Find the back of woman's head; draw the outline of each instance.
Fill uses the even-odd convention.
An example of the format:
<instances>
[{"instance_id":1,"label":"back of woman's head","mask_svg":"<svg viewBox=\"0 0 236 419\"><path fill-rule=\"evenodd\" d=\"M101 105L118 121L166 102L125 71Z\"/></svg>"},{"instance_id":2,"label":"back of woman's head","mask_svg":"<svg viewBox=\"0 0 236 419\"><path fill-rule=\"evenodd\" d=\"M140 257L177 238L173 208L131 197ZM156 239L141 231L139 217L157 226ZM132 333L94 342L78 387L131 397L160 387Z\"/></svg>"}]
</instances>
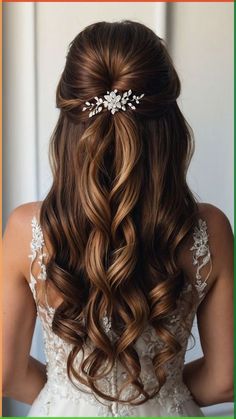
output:
<instances>
[{"instance_id":1,"label":"back of woman's head","mask_svg":"<svg viewBox=\"0 0 236 419\"><path fill-rule=\"evenodd\" d=\"M161 116L167 107L174 104L180 92L180 85L178 77L161 39L157 37L152 30L139 23L125 21L116 23L99 22L86 28L72 42L67 57L67 61L58 90L57 103L59 108L69 111L68 115L76 122L87 120L88 115L81 112L84 103L87 99L103 95L108 91L116 89L121 92L130 89L135 92L145 92L145 98L137 109L136 114L151 117Z\"/></svg>"},{"instance_id":2,"label":"back of woman's head","mask_svg":"<svg viewBox=\"0 0 236 419\"><path fill-rule=\"evenodd\" d=\"M47 267L48 281L64 300L54 314L53 331L75 346L68 359L68 371L71 376L86 384L102 397L112 400L112 396L103 393L98 384L100 378L106 375L117 359L127 371L127 380L124 386L133 385L144 400L154 395L165 382L165 363L174 358L182 347L165 325L165 319L174 311L184 283L183 272L177 267L176 258L178 247L191 230L196 220L197 206L194 198L186 183L186 173L193 151L193 143L188 126L176 102L180 92L180 82L163 42L154 32L140 23L126 21L113 23L101 22L89 26L76 36L70 45L65 66L57 88L57 106L60 110L59 119L51 139L51 160L53 172L53 184L41 207L41 223L53 249ZM143 388L140 373L140 361L134 345L147 324L152 324L164 345L152 359L159 383L149 395ZM91 117L84 104L115 90L121 94L130 90L136 95L145 94L135 108L120 109L113 114L106 107ZM74 362L78 353L88 341L92 342L94 349L83 361L80 373L76 368ZM105 315L110 319L115 338L112 340L104 329L103 320Z\"/></svg>"}]
</instances>

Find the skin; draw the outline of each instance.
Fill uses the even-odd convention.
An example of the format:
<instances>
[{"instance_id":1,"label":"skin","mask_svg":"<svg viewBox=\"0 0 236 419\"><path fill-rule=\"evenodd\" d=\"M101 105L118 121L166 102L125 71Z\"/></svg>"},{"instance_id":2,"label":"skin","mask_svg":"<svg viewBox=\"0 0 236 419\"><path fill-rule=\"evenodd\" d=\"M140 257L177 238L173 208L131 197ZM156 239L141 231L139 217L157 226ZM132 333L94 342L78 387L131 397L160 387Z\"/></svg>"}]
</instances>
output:
<instances>
[{"instance_id":1,"label":"skin","mask_svg":"<svg viewBox=\"0 0 236 419\"><path fill-rule=\"evenodd\" d=\"M183 379L198 404L204 406L225 402L233 401L233 235L229 220L221 210L210 204L199 204L200 217L207 221L209 244L213 262L213 268L208 279L207 294L197 310L197 318L200 337L203 353L203 357L184 366ZM29 244L31 240L31 220L38 210L40 202L35 202L22 205L14 210L9 217L3 240L3 345L3 394L23 402L31 404L46 382L46 373L45 366L30 356L30 350L36 317L36 309L34 300L28 285L29 277L30 260L27 256L30 252ZM195 280L196 268L192 262L192 253L189 249L193 244L193 237L189 238L179 250L178 263L189 278ZM209 272L209 265L200 270L203 278ZM51 304L53 299L55 307L59 302L55 295L51 294Z\"/></svg>"},{"instance_id":2,"label":"skin","mask_svg":"<svg viewBox=\"0 0 236 419\"><path fill-rule=\"evenodd\" d=\"M207 220L209 239L209 245L213 263L213 268L208 281L207 295L201 303L197 312L197 321L202 349L204 356L190 363L185 366L183 376L184 380L194 397L197 403L201 406L206 406L224 402L233 402L233 232L229 221L223 212L214 206L207 204L201 204L201 210L202 218ZM200 272L207 274L208 267L207 266ZM186 268L188 273L190 268L186 262Z\"/></svg>"}]
</instances>

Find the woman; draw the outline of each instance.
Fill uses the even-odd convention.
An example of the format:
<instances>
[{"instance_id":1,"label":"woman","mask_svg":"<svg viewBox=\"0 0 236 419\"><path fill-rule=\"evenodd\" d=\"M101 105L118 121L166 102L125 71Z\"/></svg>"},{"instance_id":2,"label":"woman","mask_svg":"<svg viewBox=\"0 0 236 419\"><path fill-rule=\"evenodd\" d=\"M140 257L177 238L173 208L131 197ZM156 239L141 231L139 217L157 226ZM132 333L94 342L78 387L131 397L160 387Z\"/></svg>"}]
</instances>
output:
<instances>
[{"instance_id":1,"label":"woman","mask_svg":"<svg viewBox=\"0 0 236 419\"><path fill-rule=\"evenodd\" d=\"M28 416L147 416L151 417L174 416L203 416L200 407L232 400L232 339L233 235L229 221L221 210L210 204L198 203L186 182L186 173L194 148L191 131L176 102L180 92L180 81L162 40L141 23L125 21L113 23L101 22L86 27L70 44L65 67L58 84L56 98L60 115L51 139L50 152L53 174L52 186L44 201L25 204L15 209L9 218L4 237L4 394L32 405ZM29 355L36 314L40 317L43 327L46 358L46 367ZM184 357L195 313L197 317L203 353L201 358L184 365Z\"/></svg>"}]
</instances>

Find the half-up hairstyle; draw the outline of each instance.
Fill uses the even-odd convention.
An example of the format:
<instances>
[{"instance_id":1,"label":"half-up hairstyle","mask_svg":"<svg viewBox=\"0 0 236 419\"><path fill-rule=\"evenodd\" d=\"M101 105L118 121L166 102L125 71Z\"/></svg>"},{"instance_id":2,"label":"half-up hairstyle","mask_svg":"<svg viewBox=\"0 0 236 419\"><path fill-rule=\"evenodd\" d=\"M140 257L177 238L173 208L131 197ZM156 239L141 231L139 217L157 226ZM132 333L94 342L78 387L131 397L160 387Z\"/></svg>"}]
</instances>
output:
<instances>
[{"instance_id":1,"label":"half-up hairstyle","mask_svg":"<svg viewBox=\"0 0 236 419\"><path fill-rule=\"evenodd\" d=\"M56 310L52 326L55 333L73 346L67 365L69 377L86 385L102 398L109 400L121 400L124 387L131 385L137 390L136 394L143 396L142 402L156 395L166 380L165 364L176 357L181 349L180 343L166 326L165 320L175 310L184 285L183 271L177 266L176 257L179 246L189 234L197 220L198 208L194 197L186 183L186 174L194 149L191 131L180 110L176 101L180 93L180 81L163 42L154 32L142 24L130 21L113 23L101 22L89 26L77 35L70 45L66 59L66 64L57 88L56 103L61 112L50 142L50 156L53 175L53 184L41 207L40 222L52 249L47 265L47 279L63 301ZM152 326L163 343L162 347L152 360L158 384L152 393L146 392L140 377L141 365L134 345L148 323ZM86 102L115 89L120 93L131 89L134 94L145 94L136 109L121 110L113 115L106 109L90 118L87 111L82 110ZM117 397L106 394L99 388L98 382L110 372L116 361L127 371L127 379ZM114 342L105 331L102 322L105 314L111 319L113 332L118 336ZM83 358L79 371L76 367L75 360L79 352L83 353L88 341L94 348ZM135 403L135 397L129 401Z\"/></svg>"}]
</instances>

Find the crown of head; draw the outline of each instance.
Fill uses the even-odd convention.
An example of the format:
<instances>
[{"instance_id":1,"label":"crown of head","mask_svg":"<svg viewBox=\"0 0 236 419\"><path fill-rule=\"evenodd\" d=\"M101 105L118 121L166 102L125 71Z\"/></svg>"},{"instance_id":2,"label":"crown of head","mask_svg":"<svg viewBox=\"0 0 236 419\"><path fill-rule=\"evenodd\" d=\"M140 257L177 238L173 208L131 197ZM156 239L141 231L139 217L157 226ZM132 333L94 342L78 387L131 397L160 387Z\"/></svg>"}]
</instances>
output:
<instances>
[{"instance_id":1,"label":"crown of head","mask_svg":"<svg viewBox=\"0 0 236 419\"><path fill-rule=\"evenodd\" d=\"M140 103L140 99L143 99L144 93L138 96L138 95L133 94L131 89L122 93L118 93L117 88L111 92L107 91L107 94L102 97L95 96L92 101L86 101L84 106L82 110L83 111L89 110L89 118L99 113L104 109L110 111L112 115L119 111L125 111L129 109L137 109L135 105Z\"/></svg>"}]
</instances>

